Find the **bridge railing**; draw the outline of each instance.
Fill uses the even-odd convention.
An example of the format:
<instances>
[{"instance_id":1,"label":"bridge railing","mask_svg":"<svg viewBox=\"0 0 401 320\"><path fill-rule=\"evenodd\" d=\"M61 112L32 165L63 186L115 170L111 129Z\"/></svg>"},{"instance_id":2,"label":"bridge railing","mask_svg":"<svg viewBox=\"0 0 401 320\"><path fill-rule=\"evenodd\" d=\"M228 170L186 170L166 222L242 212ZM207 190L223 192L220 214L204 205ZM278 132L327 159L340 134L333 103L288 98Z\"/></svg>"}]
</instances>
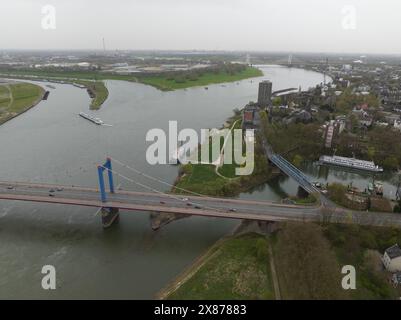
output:
<instances>
[{"instance_id":1,"label":"bridge railing","mask_svg":"<svg viewBox=\"0 0 401 320\"><path fill-rule=\"evenodd\" d=\"M279 155L273 154L270 159L277 167L289 176L293 178L307 191L312 192L316 192L317 190L316 189L309 180L307 176L300 170L297 168L292 164Z\"/></svg>"}]
</instances>

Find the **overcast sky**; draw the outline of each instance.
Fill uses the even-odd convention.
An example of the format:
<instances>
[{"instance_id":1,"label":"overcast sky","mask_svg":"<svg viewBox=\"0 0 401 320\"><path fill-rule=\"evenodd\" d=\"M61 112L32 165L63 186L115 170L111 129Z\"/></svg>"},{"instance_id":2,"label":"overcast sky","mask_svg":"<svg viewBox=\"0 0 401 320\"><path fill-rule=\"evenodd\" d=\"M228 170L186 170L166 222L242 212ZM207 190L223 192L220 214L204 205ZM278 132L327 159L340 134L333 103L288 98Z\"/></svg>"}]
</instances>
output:
<instances>
[{"instance_id":1,"label":"overcast sky","mask_svg":"<svg viewBox=\"0 0 401 320\"><path fill-rule=\"evenodd\" d=\"M121 49L180 49L272 51L340 52L377 53L401 53L401 0L203 0L9 0L0 0L0 49L102 49L103 36L108 50ZM50 28L53 15L42 14L42 10L44 5L52 5L55 9L55 29Z\"/></svg>"}]
</instances>

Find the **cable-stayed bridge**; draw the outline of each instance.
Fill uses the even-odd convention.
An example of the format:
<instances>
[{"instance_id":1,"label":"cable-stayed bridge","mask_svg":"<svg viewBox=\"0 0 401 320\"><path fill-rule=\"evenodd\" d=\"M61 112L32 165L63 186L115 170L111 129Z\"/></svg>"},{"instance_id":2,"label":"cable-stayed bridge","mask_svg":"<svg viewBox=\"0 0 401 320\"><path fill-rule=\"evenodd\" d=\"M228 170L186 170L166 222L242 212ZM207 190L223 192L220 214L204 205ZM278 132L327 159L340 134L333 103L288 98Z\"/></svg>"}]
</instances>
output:
<instances>
[{"instance_id":1,"label":"cable-stayed bridge","mask_svg":"<svg viewBox=\"0 0 401 320\"><path fill-rule=\"evenodd\" d=\"M102 209L102 222L105 227L110 226L118 216L119 210L139 212L156 212L231 219L242 219L260 221L323 221L338 223L355 223L368 225L401 227L401 215L391 214L358 212L336 207L323 200L317 205L310 206L298 205L292 205L267 201L257 201L221 198L217 198L200 195L186 190L190 195L181 195L165 193L128 177L113 169L111 164L112 158L108 158L105 164L98 166L99 188L91 188L34 183L14 182L0 182L0 200L23 201L65 205L71 205L93 207ZM317 191L303 173L279 156L270 153L269 159L285 173L293 177L308 193ZM113 180L118 177L147 190L146 192L136 192L115 190ZM113 158L114 162L129 169L133 173L173 188L173 185L144 173ZM104 178L104 172L108 177L108 191Z\"/></svg>"}]
</instances>

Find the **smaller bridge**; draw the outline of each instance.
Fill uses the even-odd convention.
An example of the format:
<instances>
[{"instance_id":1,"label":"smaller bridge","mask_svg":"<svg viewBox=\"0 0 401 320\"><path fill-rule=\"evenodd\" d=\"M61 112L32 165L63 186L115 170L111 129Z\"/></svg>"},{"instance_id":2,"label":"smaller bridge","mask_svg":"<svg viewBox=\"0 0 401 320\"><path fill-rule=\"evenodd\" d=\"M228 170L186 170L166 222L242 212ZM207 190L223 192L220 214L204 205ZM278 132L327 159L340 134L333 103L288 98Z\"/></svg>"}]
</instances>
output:
<instances>
[{"instance_id":1,"label":"smaller bridge","mask_svg":"<svg viewBox=\"0 0 401 320\"><path fill-rule=\"evenodd\" d=\"M300 170L288 161L283 157L273 152L271 146L267 144L266 140L262 143L264 144L265 152L269 160L285 174L290 177L294 179L299 185L303 189L308 193L320 193L320 191L312 184L307 176Z\"/></svg>"}]
</instances>

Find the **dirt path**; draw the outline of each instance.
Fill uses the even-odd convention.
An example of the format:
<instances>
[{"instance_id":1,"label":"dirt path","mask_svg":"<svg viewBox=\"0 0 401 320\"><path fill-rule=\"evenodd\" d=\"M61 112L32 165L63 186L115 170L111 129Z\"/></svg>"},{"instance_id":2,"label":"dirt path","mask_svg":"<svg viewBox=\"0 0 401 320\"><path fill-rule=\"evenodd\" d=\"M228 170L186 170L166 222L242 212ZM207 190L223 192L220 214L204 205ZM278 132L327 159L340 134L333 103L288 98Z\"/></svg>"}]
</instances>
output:
<instances>
[{"instance_id":1,"label":"dirt path","mask_svg":"<svg viewBox=\"0 0 401 320\"><path fill-rule=\"evenodd\" d=\"M9 93L9 97L10 101L8 106L7 107L8 111L10 109L14 101L14 96L13 98L12 90L9 84L8 83L5 87L8 89Z\"/></svg>"},{"instance_id":2,"label":"dirt path","mask_svg":"<svg viewBox=\"0 0 401 320\"><path fill-rule=\"evenodd\" d=\"M269 258L271 272L273 283L273 284L275 295L276 300L281 300L281 295L280 291L278 278L275 266L273 251L271 247L271 245L268 246L269 256L270 260Z\"/></svg>"},{"instance_id":3,"label":"dirt path","mask_svg":"<svg viewBox=\"0 0 401 320\"><path fill-rule=\"evenodd\" d=\"M226 145L228 141L228 138L232 137L232 132L235 126L240 120L241 119L237 120L236 120L231 127L231 128L228 134L226 135L223 146L221 149L220 155L218 159L216 160L217 166L215 163L215 173L222 178L229 180L232 180L232 178L228 178L219 173L219 169L223 164L224 153Z\"/></svg>"}]
</instances>

